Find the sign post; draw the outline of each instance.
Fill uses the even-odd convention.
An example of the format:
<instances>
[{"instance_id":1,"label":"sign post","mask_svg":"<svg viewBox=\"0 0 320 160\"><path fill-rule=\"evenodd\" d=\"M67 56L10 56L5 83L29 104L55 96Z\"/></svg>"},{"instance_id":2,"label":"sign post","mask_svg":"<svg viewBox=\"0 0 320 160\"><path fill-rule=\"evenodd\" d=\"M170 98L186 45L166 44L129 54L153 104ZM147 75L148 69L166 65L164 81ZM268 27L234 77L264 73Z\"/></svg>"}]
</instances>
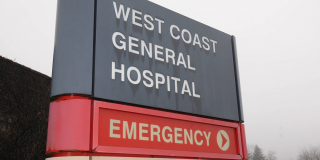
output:
<instances>
[{"instance_id":1,"label":"sign post","mask_svg":"<svg viewBox=\"0 0 320 160\"><path fill-rule=\"evenodd\" d=\"M78 0L58 0L58 7L55 48L52 81L52 86L47 147L47 152L56 157L75 156L100 156L171 158L243 159L247 158L243 119L235 40L235 37L200 23L150 2L141 0L126 1L122 0L96 0L92 1Z\"/></svg>"}]
</instances>

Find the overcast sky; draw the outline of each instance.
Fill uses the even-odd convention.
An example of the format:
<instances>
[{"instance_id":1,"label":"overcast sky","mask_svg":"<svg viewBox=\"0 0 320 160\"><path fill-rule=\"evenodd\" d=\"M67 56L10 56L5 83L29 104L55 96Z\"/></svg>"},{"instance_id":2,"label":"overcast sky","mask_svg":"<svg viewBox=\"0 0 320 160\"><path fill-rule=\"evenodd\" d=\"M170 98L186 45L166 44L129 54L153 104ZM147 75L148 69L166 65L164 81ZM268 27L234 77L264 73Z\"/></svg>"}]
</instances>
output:
<instances>
[{"instance_id":1,"label":"overcast sky","mask_svg":"<svg viewBox=\"0 0 320 160\"><path fill-rule=\"evenodd\" d=\"M273 1L261 1L251 0L237 1L225 0L221 1L211 0L151 0L155 3L224 32L236 36L237 40L238 59L245 120L247 143L260 145L265 154L270 150L276 151L278 159L285 160L296 159L297 155L302 148L312 146L320 146L320 47L319 43L320 31L320 0L296 1L289 0ZM51 76L53 54L56 10L56 0L0 0L0 55L13 60L24 65L47 75Z\"/></svg>"}]
</instances>

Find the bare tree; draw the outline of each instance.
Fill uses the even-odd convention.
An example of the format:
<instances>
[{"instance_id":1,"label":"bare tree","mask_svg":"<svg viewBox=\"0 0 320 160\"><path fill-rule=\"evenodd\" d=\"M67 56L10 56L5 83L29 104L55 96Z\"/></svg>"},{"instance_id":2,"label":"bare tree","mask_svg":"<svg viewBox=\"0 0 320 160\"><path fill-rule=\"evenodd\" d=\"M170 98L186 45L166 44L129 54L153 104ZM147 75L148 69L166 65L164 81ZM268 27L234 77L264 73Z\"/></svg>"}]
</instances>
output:
<instances>
[{"instance_id":1,"label":"bare tree","mask_svg":"<svg viewBox=\"0 0 320 160\"><path fill-rule=\"evenodd\" d=\"M248 159L251 160L252 158L255 145L251 144L247 146Z\"/></svg>"},{"instance_id":2,"label":"bare tree","mask_svg":"<svg viewBox=\"0 0 320 160\"><path fill-rule=\"evenodd\" d=\"M320 160L320 146L316 147L309 147L309 149L305 148L301 150L298 156L298 160Z\"/></svg>"},{"instance_id":3,"label":"bare tree","mask_svg":"<svg viewBox=\"0 0 320 160\"><path fill-rule=\"evenodd\" d=\"M266 157L266 160L277 160L276 153L277 155L276 151L270 150L269 151Z\"/></svg>"}]
</instances>

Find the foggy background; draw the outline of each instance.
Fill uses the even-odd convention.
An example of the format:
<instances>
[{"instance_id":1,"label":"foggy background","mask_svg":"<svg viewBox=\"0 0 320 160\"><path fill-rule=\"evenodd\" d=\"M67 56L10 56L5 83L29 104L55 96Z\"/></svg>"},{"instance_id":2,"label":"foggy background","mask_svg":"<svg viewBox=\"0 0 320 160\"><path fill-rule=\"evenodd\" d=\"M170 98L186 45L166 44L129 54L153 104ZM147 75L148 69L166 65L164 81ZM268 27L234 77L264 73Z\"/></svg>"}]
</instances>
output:
<instances>
[{"instance_id":1,"label":"foggy background","mask_svg":"<svg viewBox=\"0 0 320 160\"><path fill-rule=\"evenodd\" d=\"M190 18L231 35L236 36L240 77L246 132L247 144L257 144L266 155L269 150L276 151L278 159L283 160L296 159L300 150L306 147L320 145L320 62L320 47L319 43L320 31L320 1L315 0L301 1L290 0L274 1L262 1L246 0L242 1L228 0L223 1L211 0L150 0L153 2ZM51 76L54 43L56 8L57 0L0 0L0 55L45 74Z\"/></svg>"}]
</instances>

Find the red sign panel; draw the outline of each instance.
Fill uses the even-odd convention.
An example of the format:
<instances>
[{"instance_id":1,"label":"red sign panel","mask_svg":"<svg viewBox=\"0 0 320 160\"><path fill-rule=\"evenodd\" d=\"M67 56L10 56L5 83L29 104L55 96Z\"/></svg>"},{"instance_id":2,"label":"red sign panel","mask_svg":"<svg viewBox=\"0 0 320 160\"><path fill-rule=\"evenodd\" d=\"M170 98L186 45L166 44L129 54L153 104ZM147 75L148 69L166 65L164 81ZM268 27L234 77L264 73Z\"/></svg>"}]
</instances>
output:
<instances>
[{"instance_id":1,"label":"red sign panel","mask_svg":"<svg viewBox=\"0 0 320 160\"><path fill-rule=\"evenodd\" d=\"M95 152L110 153L140 154L149 155L188 157L216 158L233 159L242 159L242 149L240 132L240 128L238 123L227 122L216 120L185 115L149 109L97 101L96 100L94 105L93 148Z\"/></svg>"}]
</instances>

